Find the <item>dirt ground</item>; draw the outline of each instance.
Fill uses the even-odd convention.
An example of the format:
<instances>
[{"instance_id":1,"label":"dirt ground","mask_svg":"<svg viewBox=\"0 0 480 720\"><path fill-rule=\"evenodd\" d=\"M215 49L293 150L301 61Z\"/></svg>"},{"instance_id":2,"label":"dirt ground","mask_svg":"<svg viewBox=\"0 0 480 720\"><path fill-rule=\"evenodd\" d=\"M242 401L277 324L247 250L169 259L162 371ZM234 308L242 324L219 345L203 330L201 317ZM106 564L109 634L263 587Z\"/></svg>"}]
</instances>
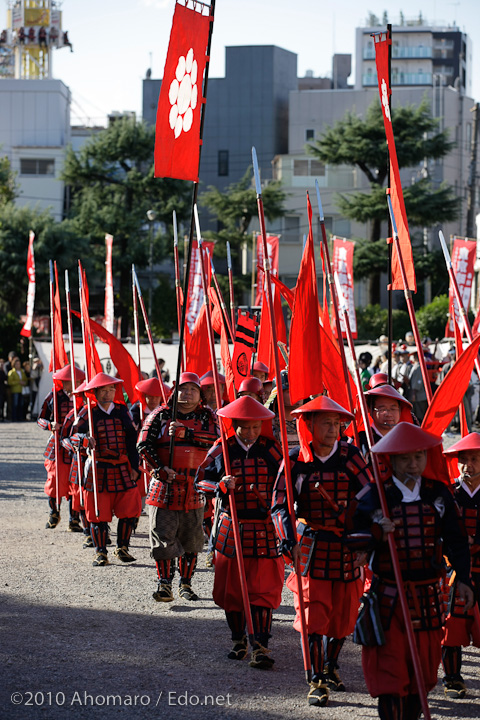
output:
<instances>
[{"instance_id":1,"label":"dirt ground","mask_svg":"<svg viewBox=\"0 0 480 720\"><path fill-rule=\"evenodd\" d=\"M127 717L131 719L157 717L167 720L182 718L289 719L326 717L337 720L378 717L375 703L366 692L361 667L361 651L348 638L341 656L341 674L348 691L332 694L328 708L308 707L299 636L292 628L293 612L291 593L285 589L283 604L274 615L273 637L270 644L276 662L273 671L252 670L246 662L233 662L226 659L231 644L224 616L211 599L213 571L205 567L205 553L201 554L193 585L202 599L194 603L177 599L167 606L154 602L151 594L156 588L154 563L149 556L147 518L141 517L137 534L132 538L131 551L138 561L125 567L110 554L111 565L104 568L92 568L93 551L82 549L82 535L67 533L68 509L63 504L61 524L54 530L46 530L47 502L43 489L45 473L41 456L48 436L33 423L15 424L0 424L0 505L2 540L0 546L2 595L0 655L2 671L0 717L11 719L42 720ZM456 702L445 699L440 682L429 697L432 718L480 718L480 651L470 648L464 655L464 676L469 687L466 699ZM115 521L111 534L115 543Z\"/></svg>"}]
</instances>

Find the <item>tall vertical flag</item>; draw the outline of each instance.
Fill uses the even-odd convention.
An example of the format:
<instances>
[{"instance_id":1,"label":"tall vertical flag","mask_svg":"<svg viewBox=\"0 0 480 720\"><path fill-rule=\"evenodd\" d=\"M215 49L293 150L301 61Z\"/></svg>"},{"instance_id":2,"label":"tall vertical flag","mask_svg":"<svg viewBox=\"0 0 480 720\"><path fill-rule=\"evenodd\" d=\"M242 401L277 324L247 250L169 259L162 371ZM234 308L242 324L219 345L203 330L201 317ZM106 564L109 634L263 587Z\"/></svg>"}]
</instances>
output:
<instances>
[{"instance_id":1,"label":"tall vertical flag","mask_svg":"<svg viewBox=\"0 0 480 720\"><path fill-rule=\"evenodd\" d=\"M255 306L261 306L263 297L263 288L264 276L263 267L264 263L263 254L263 246L262 237L259 233L257 236L257 266L257 280L256 289ZM279 236L267 236L267 245L268 257L270 264L272 275L278 276L279 255Z\"/></svg>"},{"instance_id":2,"label":"tall vertical flag","mask_svg":"<svg viewBox=\"0 0 480 720\"><path fill-rule=\"evenodd\" d=\"M171 33L157 111L154 161L155 177L168 177L198 182L200 150L201 108L204 100L203 87L205 67L208 59L207 52L210 27L213 17L209 6L201 2L195 2L192 9L176 2Z\"/></svg>"},{"instance_id":3,"label":"tall vertical flag","mask_svg":"<svg viewBox=\"0 0 480 720\"><path fill-rule=\"evenodd\" d=\"M289 367L290 401L294 404L307 398L311 395L320 394L324 389L322 373L322 368L318 292L312 228L312 207L307 193L307 208L309 224L309 231L303 254L297 282L290 331L289 356Z\"/></svg>"},{"instance_id":4,"label":"tall vertical flag","mask_svg":"<svg viewBox=\"0 0 480 720\"><path fill-rule=\"evenodd\" d=\"M33 231L30 231L29 236L29 242L27 256L27 268L28 284L26 310L26 320L20 334L25 337L31 337L31 332L33 320L34 307L36 283L35 274L35 265L33 243L34 243L35 235Z\"/></svg>"},{"instance_id":5,"label":"tall vertical flag","mask_svg":"<svg viewBox=\"0 0 480 720\"><path fill-rule=\"evenodd\" d=\"M251 374L251 361L255 346L255 340L256 330L258 323L254 315L246 311L238 310L238 316L235 332L235 340L232 359L232 368L235 379L235 387L238 389L242 381Z\"/></svg>"},{"instance_id":6,"label":"tall vertical flag","mask_svg":"<svg viewBox=\"0 0 480 720\"><path fill-rule=\"evenodd\" d=\"M396 221L399 241L406 272L408 288L416 293L416 282L410 238L398 163L390 111L390 100L391 90L389 84L388 59L388 50L391 40L385 33L374 34L377 72L380 98L390 161L390 193L394 214ZM392 289L404 290L398 255L394 244L392 259Z\"/></svg>"},{"instance_id":7,"label":"tall vertical flag","mask_svg":"<svg viewBox=\"0 0 480 720\"><path fill-rule=\"evenodd\" d=\"M354 247L355 243L341 238L333 237L333 246L332 273L337 273L342 292L347 305L349 320L353 338L357 338L357 326L354 299L353 262ZM346 338L346 331L345 324L341 316L340 321L342 333L342 337ZM333 330L336 335L336 327L334 326Z\"/></svg>"},{"instance_id":8,"label":"tall vertical flag","mask_svg":"<svg viewBox=\"0 0 480 720\"><path fill-rule=\"evenodd\" d=\"M467 311L470 304L471 291L474 272L474 268L476 253L476 241L471 241L460 238L455 238L451 259L452 263L452 270L457 282L464 310ZM454 290L450 282L449 295L449 320L446 327L445 333L445 337L455 337L453 319L454 316L461 333L464 332L463 322L460 318L460 310L456 301Z\"/></svg>"},{"instance_id":9,"label":"tall vertical flag","mask_svg":"<svg viewBox=\"0 0 480 720\"><path fill-rule=\"evenodd\" d=\"M105 234L106 254L106 258L105 262L106 268L105 296L104 313L104 327L109 333L113 333L114 329L114 305L113 284L112 261L112 256L113 236L109 234Z\"/></svg>"},{"instance_id":10,"label":"tall vertical flag","mask_svg":"<svg viewBox=\"0 0 480 720\"><path fill-rule=\"evenodd\" d=\"M204 300L204 296L202 284L200 254L197 239L195 238L192 245L191 264L187 297L187 305L186 324L191 334ZM211 255L213 254L214 242L204 242L203 247L209 251ZM211 271L210 263L208 264L207 271L207 277L208 283L210 283Z\"/></svg>"},{"instance_id":11,"label":"tall vertical flag","mask_svg":"<svg viewBox=\"0 0 480 720\"><path fill-rule=\"evenodd\" d=\"M49 369L50 373L53 370L57 371L67 365L69 361L65 349L63 336L61 312L61 306L57 265L55 260L53 265L54 269L54 291L53 314L53 327L52 348Z\"/></svg>"}]
</instances>

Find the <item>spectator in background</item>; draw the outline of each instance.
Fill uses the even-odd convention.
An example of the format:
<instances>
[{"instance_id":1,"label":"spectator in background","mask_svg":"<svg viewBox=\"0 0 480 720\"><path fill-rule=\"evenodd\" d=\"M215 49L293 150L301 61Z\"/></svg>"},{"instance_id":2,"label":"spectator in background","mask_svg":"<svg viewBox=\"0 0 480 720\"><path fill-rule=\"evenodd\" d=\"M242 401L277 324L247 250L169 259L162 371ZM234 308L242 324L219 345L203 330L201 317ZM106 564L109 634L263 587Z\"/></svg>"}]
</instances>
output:
<instances>
[{"instance_id":1,"label":"spectator in background","mask_svg":"<svg viewBox=\"0 0 480 720\"><path fill-rule=\"evenodd\" d=\"M11 392L12 422L19 422L23 420L23 388L27 386L28 382L25 372L21 366L21 362L19 358L15 357L12 362L13 368L8 372L7 381Z\"/></svg>"},{"instance_id":2,"label":"spectator in background","mask_svg":"<svg viewBox=\"0 0 480 720\"><path fill-rule=\"evenodd\" d=\"M360 369L360 376L362 383L363 390L367 390L369 381L372 374L370 367L372 360L372 355L368 352L364 352L359 355L358 362Z\"/></svg>"},{"instance_id":3,"label":"spectator in background","mask_svg":"<svg viewBox=\"0 0 480 720\"><path fill-rule=\"evenodd\" d=\"M407 399L413 404L413 412L421 425L428 407L428 401L419 360L419 351L414 347L410 347L410 357L413 363L409 372L408 380L409 382L408 395Z\"/></svg>"},{"instance_id":4,"label":"spectator in background","mask_svg":"<svg viewBox=\"0 0 480 720\"><path fill-rule=\"evenodd\" d=\"M5 362L2 357L0 360L0 421L2 421L3 423L4 417L5 403L7 387L7 374L5 373L4 366Z\"/></svg>"},{"instance_id":5,"label":"spectator in background","mask_svg":"<svg viewBox=\"0 0 480 720\"><path fill-rule=\"evenodd\" d=\"M38 357L33 359L31 372L30 373L30 391L31 395L30 404L30 415L32 420L36 420L36 416L39 413L35 413L35 402L37 397L40 380L43 369L43 365Z\"/></svg>"},{"instance_id":6,"label":"spectator in background","mask_svg":"<svg viewBox=\"0 0 480 720\"><path fill-rule=\"evenodd\" d=\"M22 419L24 420L31 419L26 417L28 416L31 398L30 380L31 366L30 361L27 360L22 363L22 367L25 373L27 380L27 385L23 387L22 394Z\"/></svg>"}]
</instances>

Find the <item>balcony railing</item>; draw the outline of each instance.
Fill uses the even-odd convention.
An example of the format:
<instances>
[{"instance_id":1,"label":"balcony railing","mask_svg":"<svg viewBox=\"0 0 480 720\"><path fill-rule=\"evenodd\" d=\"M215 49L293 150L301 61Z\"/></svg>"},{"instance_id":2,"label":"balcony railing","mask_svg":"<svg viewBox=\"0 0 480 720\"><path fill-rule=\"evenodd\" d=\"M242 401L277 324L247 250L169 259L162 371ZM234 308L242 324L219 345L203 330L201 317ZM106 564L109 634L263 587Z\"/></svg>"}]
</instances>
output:
<instances>
[{"instance_id":1,"label":"balcony railing","mask_svg":"<svg viewBox=\"0 0 480 720\"><path fill-rule=\"evenodd\" d=\"M392 74L392 86L413 85L432 85L432 73L407 73L401 72L397 74ZM362 85L367 87L376 86L378 82L376 73L363 74Z\"/></svg>"},{"instance_id":2,"label":"balcony railing","mask_svg":"<svg viewBox=\"0 0 480 720\"><path fill-rule=\"evenodd\" d=\"M432 46L417 46L413 47L405 46L392 46L392 58L401 59L411 59L432 58ZM364 48L363 59L367 60L375 59L375 52L374 48Z\"/></svg>"}]
</instances>

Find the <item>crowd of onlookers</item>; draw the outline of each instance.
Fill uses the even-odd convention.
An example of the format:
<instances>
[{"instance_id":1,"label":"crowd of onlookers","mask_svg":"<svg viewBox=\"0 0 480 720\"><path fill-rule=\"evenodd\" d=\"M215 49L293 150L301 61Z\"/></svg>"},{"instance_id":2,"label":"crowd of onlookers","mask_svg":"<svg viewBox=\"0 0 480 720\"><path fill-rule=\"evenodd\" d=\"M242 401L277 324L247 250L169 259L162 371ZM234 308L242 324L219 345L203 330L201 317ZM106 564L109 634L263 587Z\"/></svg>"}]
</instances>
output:
<instances>
[{"instance_id":1,"label":"crowd of onlookers","mask_svg":"<svg viewBox=\"0 0 480 720\"><path fill-rule=\"evenodd\" d=\"M413 333L406 333L405 340L399 340L393 344L391 367L392 382L400 393L412 403L414 413L421 423L428 407L428 402L419 360L419 352L423 353L433 394L448 372L456 358L455 346L450 346L446 353L442 352L438 342L433 343L429 337L423 337L421 349L415 346ZM366 390L371 377L378 373L388 373L389 359L388 338L382 334L377 342L380 352L374 359L369 351L361 353L358 360L361 372L362 382ZM480 425L480 382L474 367L464 401L465 413L469 432L473 430L473 425ZM457 413L449 429L458 431L459 421Z\"/></svg>"},{"instance_id":2,"label":"crowd of onlookers","mask_svg":"<svg viewBox=\"0 0 480 720\"><path fill-rule=\"evenodd\" d=\"M11 350L8 354L7 361L0 357L0 421L19 422L36 419L34 410L40 378L43 368L41 361L37 357L30 360L21 361L15 352Z\"/></svg>"}]
</instances>

